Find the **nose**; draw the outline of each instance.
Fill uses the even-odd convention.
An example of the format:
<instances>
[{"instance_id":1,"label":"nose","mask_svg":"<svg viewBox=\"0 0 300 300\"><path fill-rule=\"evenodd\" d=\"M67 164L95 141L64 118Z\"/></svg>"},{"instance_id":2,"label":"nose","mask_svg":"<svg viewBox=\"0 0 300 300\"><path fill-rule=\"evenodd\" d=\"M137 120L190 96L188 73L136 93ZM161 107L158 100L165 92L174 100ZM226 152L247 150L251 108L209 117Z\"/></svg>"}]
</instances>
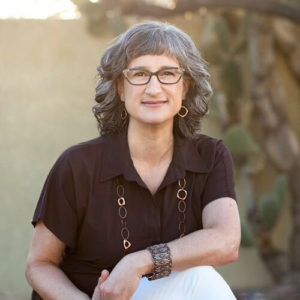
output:
<instances>
[{"instance_id":1,"label":"nose","mask_svg":"<svg viewBox=\"0 0 300 300\"><path fill-rule=\"evenodd\" d=\"M146 87L146 93L149 94L156 94L160 93L162 89L161 88L161 84L158 79L157 77L158 76L152 75L149 82Z\"/></svg>"}]
</instances>

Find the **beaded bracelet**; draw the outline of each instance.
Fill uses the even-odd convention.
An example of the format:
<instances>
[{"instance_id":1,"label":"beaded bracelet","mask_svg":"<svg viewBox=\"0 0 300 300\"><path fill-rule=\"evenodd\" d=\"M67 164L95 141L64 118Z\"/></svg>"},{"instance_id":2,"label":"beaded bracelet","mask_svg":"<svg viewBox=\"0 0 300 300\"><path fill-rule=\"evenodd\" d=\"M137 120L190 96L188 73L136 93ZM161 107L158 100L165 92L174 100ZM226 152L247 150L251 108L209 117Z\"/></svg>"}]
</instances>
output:
<instances>
[{"instance_id":1,"label":"beaded bracelet","mask_svg":"<svg viewBox=\"0 0 300 300\"><path fill-rule=\"evenodd\" d=\"M148 247L147 248L147 249L151 254L154 265L153 272L152 274L146 275L149 281L154 280L169 276L171 272L172 261L171 256L170 250L167 244L163 243L164 244L159 244Z\"/></svg>"}]
</instances>

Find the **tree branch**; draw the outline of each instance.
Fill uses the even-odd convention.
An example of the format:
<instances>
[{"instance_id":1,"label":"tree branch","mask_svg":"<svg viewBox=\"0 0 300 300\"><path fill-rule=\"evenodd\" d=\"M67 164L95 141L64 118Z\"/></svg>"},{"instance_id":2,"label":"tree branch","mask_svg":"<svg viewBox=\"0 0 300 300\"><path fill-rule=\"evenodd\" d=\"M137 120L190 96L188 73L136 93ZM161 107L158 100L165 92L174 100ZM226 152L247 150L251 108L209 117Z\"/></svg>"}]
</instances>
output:
<instances>
[{"instance_id":1,"label":"tree branch","mask_svg":"<svg viewBox=\"0 0 300 300\"><path fill-rule=\"evenodd\" d=\"M300 24L300 9L298 6L284 3L273 0L233 0L178 0L176 7L173 9L164 8L156 5L146 4L140 1L127 1L129 2L121 1L120 6L121 12L126 15L131 15L133 14L141 16L156 17L168 17L181 14L187 11L194 11L202 7L211 8L239 8L255 12L288 19L293 22Z\"/></svg>"}]
</instances>

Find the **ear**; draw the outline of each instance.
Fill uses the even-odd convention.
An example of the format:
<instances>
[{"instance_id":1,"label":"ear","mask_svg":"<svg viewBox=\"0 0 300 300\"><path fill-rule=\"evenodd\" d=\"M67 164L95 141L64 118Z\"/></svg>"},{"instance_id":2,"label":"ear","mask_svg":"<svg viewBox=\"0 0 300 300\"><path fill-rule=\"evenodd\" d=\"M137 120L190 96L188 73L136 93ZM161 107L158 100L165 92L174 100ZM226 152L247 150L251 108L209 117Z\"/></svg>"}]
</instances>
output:
<instances>
[{"instance_id":1,"label":"ear","mask_svg":"<svg viewBox=\"0 0 300 300\"><path fill-rule=\"evenodd\" d=\"M183 81L183 90L182 99L184 100L187 93L189 89L191 81L190 77L185 77Z\"/></svg>"},{"instance_id":2,"label":"ear","mask_svg":"<svg viewBox=\"0 0 300 300\"><path fill-rule=\"evenodd\" d=\"M122 79L118 79L117 84L117 89L120 100L124 102L125 101L124 98L124 83Z\"/></svg>"}]
</instances>

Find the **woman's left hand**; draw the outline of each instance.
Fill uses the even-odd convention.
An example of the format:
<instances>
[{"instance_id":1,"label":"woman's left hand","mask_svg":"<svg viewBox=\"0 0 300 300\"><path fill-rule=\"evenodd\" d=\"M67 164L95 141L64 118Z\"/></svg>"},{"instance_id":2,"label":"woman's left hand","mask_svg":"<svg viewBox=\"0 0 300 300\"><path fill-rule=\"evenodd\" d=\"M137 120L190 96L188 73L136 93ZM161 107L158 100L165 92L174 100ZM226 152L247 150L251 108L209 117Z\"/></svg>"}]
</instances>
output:
<instances>
[{"instance_id":1,"label":"woman's left hand","mask_svg":"<svg viewBox=\"0 0 300 300\"><path fill-rule=\"evenodd\" d=\"M139 284L140 279L144 273L142 271L143 267L139 262L141 262L141 255L145 255L142 261L146 259L146 262L149 257L141 252L137 252L128 255L122 258L109 275L105 281L101 283L100 288L100 300L129 300L137 289ZM150 261L151 263L151 256Z\"/></svg>"}]
</instances>

